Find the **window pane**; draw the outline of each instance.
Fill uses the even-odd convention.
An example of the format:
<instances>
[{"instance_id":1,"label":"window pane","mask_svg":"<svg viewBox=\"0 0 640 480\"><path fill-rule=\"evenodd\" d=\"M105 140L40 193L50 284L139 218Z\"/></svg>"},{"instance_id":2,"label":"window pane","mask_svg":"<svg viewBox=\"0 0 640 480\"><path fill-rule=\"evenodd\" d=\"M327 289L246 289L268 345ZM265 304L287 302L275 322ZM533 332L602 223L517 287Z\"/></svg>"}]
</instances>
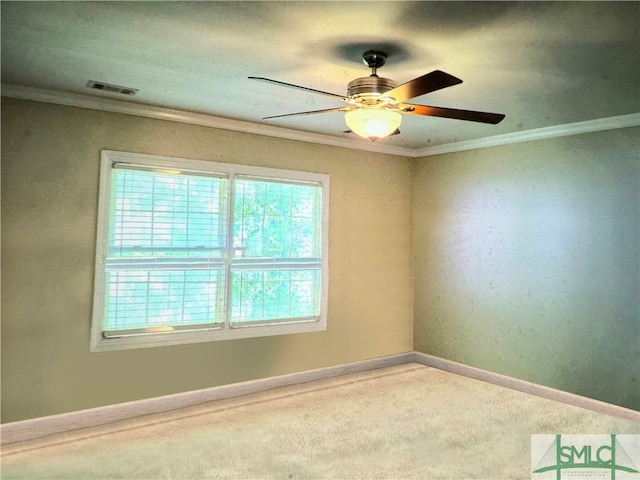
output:
<instances>
[{"instance_id":1,"label":"window pane","mask_svg":"<svg viewBox=\"0 0 640 480\"><path fill-rule=\"evenodd\" d=\"M234 250L238 256L253 258L320 258L321 224L321 197L322 191L320 186L273 181L238 178L236 182L236 192L234 208Z\"/></svg>"},{"instance_id":2,"label":"window pane","mask_svg":"<svg viewBox=\"0 0 640 480\"><path fill-rule=\"evenodd\" d=\"M222 322L224 291L223 270L219 268L208 270L127 270L107 271L107 296L105 330L121 330L165 326L193 325Z\"/></svg>"},{"instance_id":3,"label":"window pane","mask_svg":"<svg viewBox=\"0 0 640 480\"><path fill-rule=\"evenodd\" d=\"M232 273L232 323L294 318L306 318L319 316L321 276L319 268L306 270L245 270Z\"/></svg>"},{"instance_id":4,"label":"window pane","mask_svg":"<svg viewBox=\"0 0 640 480\"><path fill-rule=\"evenodd\" d=\"M226 241L226 198L227 180L223 178L209 177L181 174L170 174L119 168L113 170L113 193L109 241L109 257L220 257L224 252Z\"/></svg>"}]
</instances>

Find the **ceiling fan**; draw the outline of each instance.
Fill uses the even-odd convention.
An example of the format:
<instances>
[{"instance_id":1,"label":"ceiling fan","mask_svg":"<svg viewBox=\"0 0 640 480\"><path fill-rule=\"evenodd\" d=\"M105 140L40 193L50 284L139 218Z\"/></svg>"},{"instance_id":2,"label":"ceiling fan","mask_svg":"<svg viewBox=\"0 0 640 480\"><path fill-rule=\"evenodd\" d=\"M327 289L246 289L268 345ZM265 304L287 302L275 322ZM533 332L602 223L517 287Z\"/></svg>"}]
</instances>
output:
<instances>
[{"instance_id":1,"label":"ceiling fan","mask_svg":"<svg viewBox=\"0 0 640 480\"><path fill-rule=\"evenodd\" d=\"M331 93L261 77L247 77L250 79L263 81L268 83L306 91L336 98L348 104L341 107L271 116L262 118L269 119L300 115L335 112L345 112L345 121L348 127L358 135L374 140L399 132L398 128L401 124L402 114L432 116L485 123L496 124L504 119L505 115L501 114L405 103L405 101L437 90L459 84L463 81L438 69L397 86L395 81L377 76L377 70L384 65L387 59L386 53L374 50L363 53L362 61L372 70L371 76L357 78L348 83L347 96Z\"/></svg>"}]
</instances>

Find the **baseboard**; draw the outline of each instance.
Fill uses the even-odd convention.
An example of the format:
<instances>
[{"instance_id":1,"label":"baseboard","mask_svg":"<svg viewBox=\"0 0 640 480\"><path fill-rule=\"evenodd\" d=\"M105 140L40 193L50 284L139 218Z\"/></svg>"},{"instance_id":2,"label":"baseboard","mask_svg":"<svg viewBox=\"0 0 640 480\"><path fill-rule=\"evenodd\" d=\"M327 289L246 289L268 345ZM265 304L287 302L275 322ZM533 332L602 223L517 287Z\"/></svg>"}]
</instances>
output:
<instances>
[{"instance_id":1,"label":"baseboard","mask_svg":"<svg viewBox=\"0 0 640 480\"><path fill-rule=\"evenodd\" d=\"M640 423L640 412L575 394L563 391L492 372L419 352L413 352L413 362L479 380L496 385L559 402L630 421Z\"/></svg>"},{"instance_id":2,"label":"baseboard","mask_svg":"<svg viewBox=\"0 0 640 480\"><path fill-rule=\"evenodd\" d=\"M418 352L408 352L399 354L285 375L198 390L49 416L19 421L0 425L0 445L35 439L84 428L95 427L147 415L172 411L212 401L241 396L277 388L310 382L350 374L411 363L415 363L468 377L515 390L627 420L640 423L640 412L499 374Z\"/></svg>"},{"instance_id":3,"label":"baseboard","mask_svg":"<svg viewBox=\"0 0 640 480\"><path fill-rule=\"evenodd\" d=\"M59 433L85 428L98 426L151 414L167 412L212 401L246 395L276 388L299 384L350 374L411 363L413 358L413 352L399 354L381 357L335 366L221 386L106 406L8 423L0 425L0 445L40 438Z\"/></svg>"}]
</instances>

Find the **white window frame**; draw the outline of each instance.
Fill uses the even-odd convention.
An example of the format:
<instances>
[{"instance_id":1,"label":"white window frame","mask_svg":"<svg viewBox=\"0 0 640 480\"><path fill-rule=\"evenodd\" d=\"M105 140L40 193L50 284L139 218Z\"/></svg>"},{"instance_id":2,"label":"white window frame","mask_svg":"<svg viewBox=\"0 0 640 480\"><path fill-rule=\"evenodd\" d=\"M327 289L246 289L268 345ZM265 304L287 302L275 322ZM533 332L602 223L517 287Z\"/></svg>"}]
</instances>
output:
<instances>
[{"instance_id":1,"label":"white window frame","mask_svg":"<svg viewBox=\"0 0 640 480\"><path fill-rule=\"evenodd\" d=\"M103 150L101 156L94 290L90 351L95 352L235 339L322 331L327 329L328 290L329 198L329 175L325 174L207 161L115 151ZM190 170L217 174L250 176L302 182L313 182L322 186L321 276L320 316L311 321L296 321L249 325L236 328L229 327L193 330L176 330L105 338L103 331L106 280L105 265L107 254L111 195L112 173L115 164L128 164L169 169ZM229 207L228 223L233 224L232 206Z\"/></svg>"}]
</instances>

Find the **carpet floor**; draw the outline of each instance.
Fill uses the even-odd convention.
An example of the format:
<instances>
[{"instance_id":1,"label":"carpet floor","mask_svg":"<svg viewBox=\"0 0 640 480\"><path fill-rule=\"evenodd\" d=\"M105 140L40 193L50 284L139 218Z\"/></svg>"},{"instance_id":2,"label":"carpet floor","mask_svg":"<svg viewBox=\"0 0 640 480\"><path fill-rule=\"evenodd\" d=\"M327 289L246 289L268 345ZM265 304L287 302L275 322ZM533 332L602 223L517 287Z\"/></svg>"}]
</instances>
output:
<instances>
[{"instance_id":1,"label":"carpet floor","mask_svg":"<svg viewBox=\"0 0 640 480\"><path fill-rule=\"evenodd\" d=\"M531 434L551 434L640 433L640 424L527 394L417 364L408 364L277 389L232 399L221 400L163 414L153 415L5 446L1 456L2 479L288 479L531 479Z\"/></svg>"}]
</instances>

